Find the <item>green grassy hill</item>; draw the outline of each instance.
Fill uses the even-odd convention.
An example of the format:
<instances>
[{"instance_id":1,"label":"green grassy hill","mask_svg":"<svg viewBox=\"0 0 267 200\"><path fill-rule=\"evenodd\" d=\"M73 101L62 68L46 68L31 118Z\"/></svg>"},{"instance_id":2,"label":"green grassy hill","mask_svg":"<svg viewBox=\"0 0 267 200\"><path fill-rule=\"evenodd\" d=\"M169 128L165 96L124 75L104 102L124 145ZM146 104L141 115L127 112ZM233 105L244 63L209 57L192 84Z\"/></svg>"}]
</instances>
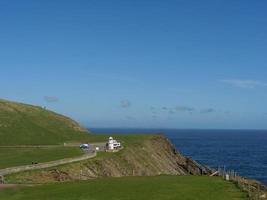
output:
<instances>
[{"instance_id":1,"label":"green grassy hill","mask_svg":"<svg viewBox=\"0 0 267 200\"><path fill-rule=\"evenodd\" d=\"M79 126L79 124L69 118L45 109L41 107L8 101L4 100L0 100L0 169L23 165L28 165L34 162L38 163L56 160L66 158L79 156L84 153L78 147L64 147L62 143L69 142L74 142L78 144L81 142L90 142L99 140L102 138L88 133L88 131Z\"/></svg>"},{"instance_id":2,"label":"green grassy hill","mask_svg":"<svg viewBox=\"0 0 267 200\"><path fill-rule=\"evenodd\" d=\"M240 191L233 183L224 181L222 179L214 177L186 176L157 176L155 177L135 177L113 178L96 179L90 181L74 182L55 184L48 184L23 188L19 188L0 190L0 199L11 200L27 200L31 199L46 200L48 199L53 200L86 200L84 199L104 200L108 199L111 200L147 200L151 199L156 200L217 200L246 200L246 194Z\"/></svg>"},{"instance_id":3,"label":"green grassy hill","mask_svg":"<svg viewBox=\"0 0 267 200\"><path fill-rule=\"evenodd\" d=\"M4 100L0 100L0 145L36 145L61 144L68 141L80 141L88 139L88 134L85 134L86 130L80 127L78 123L64 116L55 113L45 109L41 107L12 102Z\"/></svg>"}]
</instances>

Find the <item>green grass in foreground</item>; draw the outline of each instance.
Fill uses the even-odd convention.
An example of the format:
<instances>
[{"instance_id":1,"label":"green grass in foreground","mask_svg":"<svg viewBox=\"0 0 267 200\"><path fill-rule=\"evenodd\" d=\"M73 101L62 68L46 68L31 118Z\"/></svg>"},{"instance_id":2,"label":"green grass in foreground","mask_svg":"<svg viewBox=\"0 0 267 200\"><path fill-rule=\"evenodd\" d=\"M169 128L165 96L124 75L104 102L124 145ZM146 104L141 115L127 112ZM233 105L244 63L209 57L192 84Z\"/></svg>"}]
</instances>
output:
<instances>
[{"instance_id":1,"label":"green grass in foreground","mask_svg":"<svg viewBox=\"0 0 267 200\"><path fill-rule=\"evenodd\" d=\"M211 177L185 176L159 176L157 177L133 177L97 179L89 181L54 184L23 188L8 189L0 190L0 199L11 200L27 200L31 199L46 200L107 200L105 199L114 200L147 200L151 199L156 200L222 200L237 200L246 199L246 194L241 192L233 183L223 181L219 178Z\"/></svg>"},{"instance_id":2,"label":"green grass in foreground","mask_svg":"<svg viewBox=\"0 0 267 200\"><path fill-rule=\"evenodd\" d=\"M33 148L28 147L30 148L0 148L0 169L10 167L22 165L27 165L32 163L32 161L40 163L40 162L44 162L56 160L66 158L78 156L83 154L83 153L79 148L75 147L64 147L42 148Z\"/></svg>"}]
</instances>

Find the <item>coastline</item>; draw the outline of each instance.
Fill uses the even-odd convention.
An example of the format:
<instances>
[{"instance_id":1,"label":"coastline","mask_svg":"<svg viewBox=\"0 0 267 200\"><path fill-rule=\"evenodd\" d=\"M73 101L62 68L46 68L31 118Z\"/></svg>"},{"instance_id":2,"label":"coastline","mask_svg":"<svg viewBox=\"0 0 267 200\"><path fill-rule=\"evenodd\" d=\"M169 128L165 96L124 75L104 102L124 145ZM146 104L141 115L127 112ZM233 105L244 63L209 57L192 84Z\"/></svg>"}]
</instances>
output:
<instances>
[{"instance_id":1,"label":"coastline","mask_svg":"<svg viewBox=\"0 0 267 200\"><path fill-rule=\"evenodd\" d=\"M265 164L267 160L264 156L267 152L267 148L265 148L265 140L267 143L267 131L251 131L232 130L230 131L220 130L216 132L216 130L196 130L162 129L130 129L120 128L116 129L112 128L111 129L103 128L90 128L91 131L97 134L103 133L108 134L114 133L119 134L129 134L134 133L136 134L162 132L168 138L183 155L197 161L197 162L215 169L222 168L226 168L227 171L234 171L242 177L246 177L250 179L259 181L266 185L267 183L267 178L265 175L267 168Z\"/></svg>"}]
</instances>

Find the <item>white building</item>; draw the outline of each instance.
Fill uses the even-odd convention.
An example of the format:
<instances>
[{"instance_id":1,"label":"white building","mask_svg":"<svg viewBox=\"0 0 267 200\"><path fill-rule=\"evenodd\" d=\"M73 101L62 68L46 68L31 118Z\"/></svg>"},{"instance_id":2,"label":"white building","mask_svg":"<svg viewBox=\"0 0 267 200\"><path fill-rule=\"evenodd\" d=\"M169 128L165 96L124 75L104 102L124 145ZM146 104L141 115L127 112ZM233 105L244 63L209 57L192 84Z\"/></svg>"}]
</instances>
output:
<instances>
[{"instance_id":1,"label":"white building","mask_svg":"<svg viewBox=\"0 0 267 200\"><path fill-rule=\"evenodd\" d=\"M117 149L121 147L121 143L116 141L116 140L113 139L113 137L110 137L107 145L108 150L113 150Z\"/></svg>"}]
</instances>

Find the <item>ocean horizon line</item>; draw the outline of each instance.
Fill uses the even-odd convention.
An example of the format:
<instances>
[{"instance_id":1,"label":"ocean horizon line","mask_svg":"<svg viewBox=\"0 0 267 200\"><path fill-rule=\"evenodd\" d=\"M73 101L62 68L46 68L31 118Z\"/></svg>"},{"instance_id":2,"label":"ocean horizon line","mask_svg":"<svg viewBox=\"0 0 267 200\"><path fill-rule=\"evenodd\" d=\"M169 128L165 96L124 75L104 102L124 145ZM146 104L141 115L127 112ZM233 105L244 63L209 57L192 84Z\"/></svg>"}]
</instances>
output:
<instances>
[{"instance_id":1,"label":"ocean horizon line","mask_svg":"<svg viewBox=\"0 0 267 200\"><path fill-rule=\"evenodd\" d=\"M189 130L198 131L196 130L205 131L267 131L267 129L258 129L254 128L248 129L231 128L158 128L140 127L89 127L84 127L89 130L92 129L110 129L108 130L114 129L118 129L123 130L127 129L138 130L176 130L185 131Z\"/></svg>"}]
</instances>

